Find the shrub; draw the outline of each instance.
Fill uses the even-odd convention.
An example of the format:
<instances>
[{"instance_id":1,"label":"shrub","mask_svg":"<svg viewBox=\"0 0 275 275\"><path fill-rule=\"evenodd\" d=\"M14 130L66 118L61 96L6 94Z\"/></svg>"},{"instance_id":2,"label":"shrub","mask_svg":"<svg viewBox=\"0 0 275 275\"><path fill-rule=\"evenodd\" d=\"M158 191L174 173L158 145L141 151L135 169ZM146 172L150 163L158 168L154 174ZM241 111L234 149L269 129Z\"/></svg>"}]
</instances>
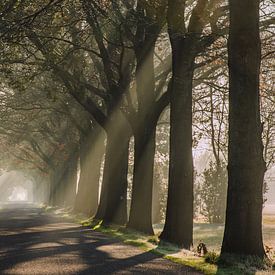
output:
<instances>
[{"instance_id":1,"label":"shrub","mask_svg":"<svg viewBox=\"0 0 275 275\"><path fill-rule=\"evenodd\" d=\"M209 252L203 257L205 258L205 262L212 264L217 264L219 260L219 256L216 252L212 251L210 252Z\"/></svg>"}]
</instances>

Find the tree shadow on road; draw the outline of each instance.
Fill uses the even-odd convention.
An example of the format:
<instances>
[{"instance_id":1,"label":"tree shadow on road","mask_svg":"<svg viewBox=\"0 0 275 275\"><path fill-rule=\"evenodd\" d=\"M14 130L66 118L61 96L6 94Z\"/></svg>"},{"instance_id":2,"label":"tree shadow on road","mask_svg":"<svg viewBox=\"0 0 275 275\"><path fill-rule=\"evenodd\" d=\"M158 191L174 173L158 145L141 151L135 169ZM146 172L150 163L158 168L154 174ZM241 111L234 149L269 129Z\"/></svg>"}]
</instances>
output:
<instances>
[{"instance_id":1,"label":"tree shadow on road","mask_svg":"<svg viewBox=\"0 0 275 275\"><path fill-rule=\"evenodd\" d=\"M126 272L128 274L142 273L149 274L200 274L196 272L190 272L189 268L169 262L163 259L159 255L149 252L143 252L136 248L124 244L119 241L101 233L68 222L63 219L46 214L42 211L35 209L21 210L11 210L0 212L0 274L30 274L78 274L82 275L95 274L122 274Z\"/></svg>"}]
</instances>

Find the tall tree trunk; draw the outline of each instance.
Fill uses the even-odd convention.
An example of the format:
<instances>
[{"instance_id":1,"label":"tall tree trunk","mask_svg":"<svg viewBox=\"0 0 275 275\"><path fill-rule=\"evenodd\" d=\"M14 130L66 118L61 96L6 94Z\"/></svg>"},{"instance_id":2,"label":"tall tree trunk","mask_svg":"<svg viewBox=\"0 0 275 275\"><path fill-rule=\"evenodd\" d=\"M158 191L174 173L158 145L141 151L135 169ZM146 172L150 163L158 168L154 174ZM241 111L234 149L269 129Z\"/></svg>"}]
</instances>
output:
<instances>
[{"instance_id":1,"label":"tall tree trunk","mask_svg":"<svg viewBox=\"0 0 275 275\"><path fill-rule=\"evenodd\" d=\"M129 141L131 136L129 126L120 111L115 111L112 115L110 123L110 127L106 130L107 135L105 157L102 186L99 206L95 218L101 220L105 223L125 224L127 221L127 184L128 186L127 177L128 171Z\"/></svg>"},{"instance_id":2,"label":"tall tree trunk","mask_svg":"<svg viewBox=\"0 0 275 275\"><path fill-rule=\"evenodd\" d=\"M75 202L76 195L77 177L78 160L79 154L79 149L77 148L72 154L66 165L66 169L61 180L63 183L60 185L64 185L62 193L60 191L61 200L64 201L64 206L71 207L73 207Z\"/></svg>"},{"instance_id":3,"label":"tall tree trunk","mask_svg":"<svg viewBox=\"0 0 275 275\"><path fill-rule=\"evenodd\" d=\"M50 184L49 201L51 206L57 206L59 204L58 199L58 186L59 181L60 167L57 168L53 170L53 168L50 177Z\"/></svg>"},{"instance_id":4,"label":"tall tree trunk","mask_svg":"<svg viewBox=\"0 0 275 275\"><path fill-rule=\"evenodd\" d=\"M154 42L152 46L145 55L142 49L136 49L137 64L136 75L136 81L138 101L139 106L137 115L136 124L134 127L134 165L133 178L132 197L131 204L128 227L148 234L153 234L152 219L152 201L153 181L154 163L155 147L156 121L154 121L152 111L155 100L155 86L154 63Z\"/></svg>"},{"instance_id":5,"label":"tall tree trunk","mask_svg":"<svg viewBox=\"0 0 275 275\"><path fill-rule=\"evenodd\" d=\"M172 89L170 101L171 106L170 123L170 147L169 180L166 219L164 229L160 237L163 240L174 243L179 246L189 249L193 242L193 167L192 144L192 94L195 57L208 45L201 42L202 31L204 27L208 1L202 0L197 1L191 13L188 26L186 28L185 7L186 9L185 1L175 0L168 0L167 20L172 51ZM208 41L211 45L212 38Z\"/></svg>"},{"instance_id":6,"label":"tall tree trunk","mask_svg":"<svg viewBox=\"0 0 275 275\"><path fill-rule=\"evenodd\" d=\"M229 139L228 162L228 189L226 219L224 237L222 247L222 255L227 253L263 256L265 255L262 237L262 216L263 194L263 182L265 170L265 164L263 158L263 146L261 138L262 129L260 119L259 94L259 78L261 51L259 32L259 1L253 0L230 0L230 28L228 49L229 53ZM243 11L247 12L243 17Z\"/></svg>"},{"instance_id":7,"label":"tall tree trunk","mask_svg":"<svg viewBox=\"0 0 275 275\"><path fill-rule=\"evenodd\" d=\"M97 127L89 130L91 131L87 135L81 135L80 140L80 176L78 184L78 190L75 204L74 209L76 212L80 212L86 214L90 216L94 216L97 210L98 205L99 191L99 187L100 169L103 153L103 145L102 131Z\"/></svg>"},{"instance_id":8,"label":"tall tree trunk","mask_svg":"<svg viewBox=\"0 0 275 275\"><path fill-rule=\"evenodd\" d=\"M154 126L146 133L135 135L134 156L134 165L132 195L131 205L130 212L128 227L148 234L154 234L152 226L152 202L153 180L154 159L155 149L155 128Z\"/></svg>"},{"instance_id":9,"label":"tall tree trunk","mask_svg":"<svg viewBox=\"0 0 275 275\"><path fill-rule=\"evenodd\" d=\"M115 152L115 157L108 158L108 162L117 162L110 165L113 166L109 168L114 171L116 175L115 177L110 174L109 182L107 198L104 220L105 223L112 223L124 225L128 221L127 212L127 190L128 182L127 178L128 172L129 145L130 140L130 135L124 135L107 149L111 155L113 153L112 151L115 146L120 151ZM118 142L122 144L118 145ZM107 159L104 160L107 161Z\"/></svg>"},{"instance_id":10,"label":"tall tree trunk","mask_svg":"<svg viewBox=\"0 0 275 275\"><path fill-rule=\"evenodd\" d=\"M77 174L78 149L71 154L69 159L63 165L56 168L52 170L50 182L50 204L53 206L62 206L60 207L69 206L73 206L76 194Z\"/></svg>"},{"instance_id":11,"label":"tall tree trunk","mask_svg":"<svg viewBox=\"0 0 275 275\"><path fill-rule=\"evenodd\" d=\"M170 127L170 153L169 176L168 196L167 203L166 219L164 229L160 237L162 240L170 242L184 248L189 249L193 241L193 168L192 145L192 85L194 70L194 65L195 55L192 47L193 43L192 35L185 37L171 35L172 55L172 70L173 76L172 81Z\"/></svg>"}]
</instances>

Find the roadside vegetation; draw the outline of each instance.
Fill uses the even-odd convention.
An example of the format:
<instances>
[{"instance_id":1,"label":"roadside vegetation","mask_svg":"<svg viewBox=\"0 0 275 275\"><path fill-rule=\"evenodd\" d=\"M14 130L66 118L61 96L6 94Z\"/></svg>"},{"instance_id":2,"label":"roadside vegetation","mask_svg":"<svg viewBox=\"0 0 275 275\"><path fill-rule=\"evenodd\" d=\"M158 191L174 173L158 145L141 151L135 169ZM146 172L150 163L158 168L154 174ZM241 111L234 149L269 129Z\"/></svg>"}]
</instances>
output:
<instances>
[{"instance_id":1,"label":"roadside vegetation","mask_svg":"<svg viewBox=\"0 0 275 275\"><path fill-rule=\"evenodd\" d=\"M221 245L224 227L222 224L194 223L194 244L191 250L182 249L172 244L160 241L158 237L164 224L154 224L155 235L146 235L134 230L129 229L124 226L114 225L104 225L102 220L96 220L88 217L82 214L77 214L68 208L63 208L43 206L46 211L78 223L87 228L103 233L120 240L126 244L137 247L144 251L149 251L171 261L191 267L208 275L247 275L251 274L264 275L273 274L275 270L275 228L274 215L270 215L264 216L263 231L264 243L271 249L267 251L268 257L264 262L256 257L237 257L227 256L226 259L220 259L219 253ZM205 255L199 255L197 252L197 245L202 241L207 245L208 253Z\"/></svg>"}]
</instances>

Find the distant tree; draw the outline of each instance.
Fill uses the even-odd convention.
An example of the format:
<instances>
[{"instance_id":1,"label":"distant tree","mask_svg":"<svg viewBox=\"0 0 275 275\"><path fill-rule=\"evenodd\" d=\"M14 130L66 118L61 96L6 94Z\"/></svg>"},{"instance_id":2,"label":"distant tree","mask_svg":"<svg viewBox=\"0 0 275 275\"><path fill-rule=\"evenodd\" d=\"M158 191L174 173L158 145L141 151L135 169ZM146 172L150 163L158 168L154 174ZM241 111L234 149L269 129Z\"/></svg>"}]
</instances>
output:
<instances>
[{"instance_id":1,"label":"distant tree","mask_svg":"<svg viewBox=\"0 0 275 275\"><path fill-rule=\"evenodd\" d=\"M200 200L201 208L201 212L207 219L209 223L223 223L225 219L226 198L227 184L227 170L225 165L223 163L217 170L217 166L211 160L209 167L202 172L202 177L198 192L199 196L198 200Z\"/></svg>"}]
</instances>

